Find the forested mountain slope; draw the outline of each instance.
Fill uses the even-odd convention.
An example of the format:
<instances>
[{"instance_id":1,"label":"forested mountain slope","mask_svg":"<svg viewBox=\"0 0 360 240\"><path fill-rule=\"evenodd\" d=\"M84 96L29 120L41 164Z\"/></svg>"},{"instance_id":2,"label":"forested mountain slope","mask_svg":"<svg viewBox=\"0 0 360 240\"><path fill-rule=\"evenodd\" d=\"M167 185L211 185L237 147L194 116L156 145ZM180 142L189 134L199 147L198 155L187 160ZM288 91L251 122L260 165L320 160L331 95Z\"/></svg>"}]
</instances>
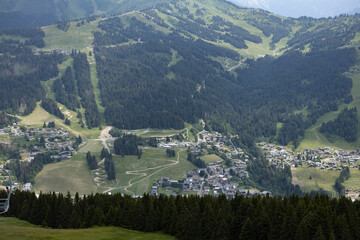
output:
<instances>
[{"instance_id":1,"label":"forested mountain slope","mask_svg":"<svg viewBox=\"0 0 360 240\"><path fill-rule=\"evenodd\" d=\"M145 8L150 7L159 2L166 2L163 0L154 0L148 1L140 0L136 1L116 0L73 0L75 1L67 0L2 0L0 3L0 29L31 27L43 26L52 24L63 21L67 21L87 17L96 14L109 14L120 13L137 10L141 10Z\"/></svg>"},{"instance_id":2,"label":"forested mountain slope","mask_svg":"<svg viewBox=\"0 0 360 240\"><path fill-rule=\"evenodd\" d=\"M100 89L102 94L107 122L120 128L172 127L183 128L183 122L195 122L199 119L204 119L208 129L224 132L229 131L241 133L245 138L276 135L276 122L285 122L278 140L285 145L292 141L296 147L303 136L304 129L310 126L323 114L336 109L340 103L351 100L352 80L343 75L356 62L356 49L340 47L354 43L357 37L359 17L343 17L329 20L297 19L286 19L258 10L241 9L221 1L208 1L206 5L201 1L177 1L169 4L162 4L143 13L119 18L113 18L100 22L99 27L103 32L95 33L94 45ZM242 61L243 53L252 53L254 46L265 48L265 52L281 46L282 55L275 58L269 55L265 57L251 54L259 59ZM308 112L307 116L292 116L293 111L306 108ZM240 62L240 67L229 69L227 62ZM296 122L295 127L288 127Z\"/></svg>"},{"instance_id":3,"label":"forested mountain slope","mask_svg":"<svg viewBox=\"0 0 360 240\"><path fill-rule=\"evenodd\" d=\"M185 122L195 123L203 118L207 129L240 134L244 142L249 142L258 137L275 137L277 130L277 122L284 124L277 137L278 142L285 145L291 142L297 146L304 134L304 130L316 122L318 118L327 112L337 110L339 104L352 102L352 80L343 74L356 63L357 51L360 41L360 15L315 20L311 18L285 18L260 10L240 8L224 0L183 0L179 1L152 1L145 10L136 11L143 1L133 1L132 6L120 1L130 13L102 18L96 17L71 25L71 29L46 30L46 39L56 32L59 36L75 35L74 28L85 29L89 26L93 31L88 31L84 37L77 32L79 38L93 39L93 46L84 46L85 53L78 54L73 51L71 56L32 53L35 46L49 50L42 31L38 29L35 37L12 30L1 31L2 47L1 53L2 81L6 82L9 76L16 78L11 84L21 83L20 74L34 74L29 64L19 60L28 54L28 59L52 58L59 63L67 59L70 63L63 76L57 76L55 63L53 73L34 80L26 80L40 92L26 98L26 105L34 106L45 94L39 86L40 81L56 77L54 84L55 99L72 110L86 109L85 118L89 127L99 126L99 108L104 106L106 124L128 129L145 128L183 128ZM4 93L2 110L11 109L15 112L30 112L33 107L25 111L20 97L15 100ZM20 1L16 4L5 1L0 7L9 11L25 8L24 2ZM111 6L115 1L101 1L103 5L97 4L97 11L109 12L104 5ZM62 49L71 51L73 47L70 40ZM294 116L294 111L305 110L306 114ZM96 69L90 70L89 64L96 64ZM100 1L90 1L93 7ZM8 66L20 66L14 70ZM29 90L28 96L36 92ZM100 94L93 95L99 88ZM92 62L94 53L96 62ZM94 75L99 81L93 81ZM111 8L115 13L117 8ZM15 71L20 68L25 71Z\"/></svg>"}]
</instances>

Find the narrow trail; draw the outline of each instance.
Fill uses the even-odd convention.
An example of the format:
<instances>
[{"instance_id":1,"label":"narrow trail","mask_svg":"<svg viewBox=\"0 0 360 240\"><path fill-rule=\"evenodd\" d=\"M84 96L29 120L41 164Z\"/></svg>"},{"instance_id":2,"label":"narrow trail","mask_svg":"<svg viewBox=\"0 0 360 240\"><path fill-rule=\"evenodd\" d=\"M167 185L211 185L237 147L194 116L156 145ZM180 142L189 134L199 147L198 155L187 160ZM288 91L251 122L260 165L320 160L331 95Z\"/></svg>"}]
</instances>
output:
<instances>
[{"instance_id":1,"label":"narrow trail","mask_svg":"<svg viewBox=\"0 0 360 240\"><path fill-rule=\"evenodd\" d=\"M113 187L106 187L108 186L103 187L103 188L107 188L101 193L106 193L118 188L117 186L118 184L117 179L115 182L115 186ZM99 171L105 171L105 169L98 169L94 172L96 173L98 177L97 178L105 178L108 176L106 175L100 175L101 172ZM104 179L103 181L97 181L95 178L94 180L96 183L98 188L102 188L102 187L103 184L105 184L105 183ZM105 161L105 158L103 159L99 162L99 166L103 166Z\"/></svg>"},{"instance_id":2,"label":"narrow trail","mask_svg":"<svg viewBox=\"0 0 360 240\"><path fill-rule=\"evenodd\" d=\"M102 130L100 134L99 139L96 140L100 140L106 149L110 152L110 150L106 142L107 140L111 138L111 135L109 134L110 130L114 127L110 126L106 126L108 127L104 127L106 128Z\"/></svg>"},{"instance_id":3,"label":"narrow trail","mask_svg":"<svg viewBox=\"0 0 360 240\"><path fill-rule=\"evenodd\" d=\"M231 59L227 59L225 62L225 66L223 66L227 69L225 70L230 72L237 68L239 68L243 63L243 62L241 59L237 65L230 67L229 64L229 60Z\"/></svg>"},{"instance_id":4,"label":"narrow trail","mask_svg":"<svg viewBox=\"0 0 360 240\"><path fill-rule=\"evenodd\" d=\"M233 146L236 153L237 154L238 154L238 150L237 149L233 143L231 139L231 138L230 136L230 140L229 140L232 145Z\"/></svg>"},{"instance_id":5,"label":"narrow trail","mask_svg":"<svg viewBox=\"0 0 360 240\"><path fill-rule=\"evenodd\" d=\"M278 49L273 50L273 55L276 56L277 55L276 51L277 51L281 48L276 48Z\"/></svg>"},{"instance_id":6,"label":"narrow trail","mask_svg":"<svg viewBox=\"0 0 360 240\"><path fill-rule=\"evenodd\" d=\"M178 151L178 153L177 160L167 160L171 162L171 163L151 168L149 168L141 170L126 171L125 174L128 175L136 175L136 176L128 181L128 185L121 187L118 188L123 188L126 192L130 193L133 195L135 195L135 193L127 189L138 183L144 180L149 178L154 175L163 170L176 165L179 164L180 154L183 151L185 151L185 149L182 149ZM154 170L156 169L160 169L148 175L147 173L144 173L145 171ZM132 182L137 179L140 178L142 178L141 179L135 182Z\"/></svg>"},{"instance_id":7,"label":"narrow trail","mask_svg":"<svg viewBox=\"0 0 360 240\"><path fill-rule=\"evenodd\" d=\"M310 130L315 134L315 135L318 141L321 142L320 136L319 138L317 131L315 130L321 127L319 126L315 126L315 127Z\"/></svg>"},{"instance_id":8,"label":"narrow trail","mask_svg":"<svg viewBox=\"0 0 360 240\"><path fill-rule=\"evenodd\" d=\"M48 92L46 94L46 98L47 98L49 94L51 91L51 90L48 84L49 80L45 82L46 88L47 86Z\"/></svg>"}]
</instances>

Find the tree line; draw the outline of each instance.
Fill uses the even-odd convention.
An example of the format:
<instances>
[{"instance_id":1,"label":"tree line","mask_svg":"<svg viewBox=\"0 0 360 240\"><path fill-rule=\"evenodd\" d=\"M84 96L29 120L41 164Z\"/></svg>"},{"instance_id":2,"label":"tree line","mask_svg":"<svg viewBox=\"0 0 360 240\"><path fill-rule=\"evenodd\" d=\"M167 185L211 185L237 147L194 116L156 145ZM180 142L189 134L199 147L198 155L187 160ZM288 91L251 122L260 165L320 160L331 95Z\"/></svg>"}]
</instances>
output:
<instances>
[{"instance_id":1,"label":"tree line","mask_svg":"<svg viewBox=\"0 0 360 240\"><path fill-rule=\"evenodd\" d=\"M5 168L10 170L14 175L19 182L24 183L34 183L36 175L42 170L44 165L55 161L51 156L50 154L37 154L31 162L27 162L21 161L18 158L17 160L13 160L6 164Z\"/></svg>"},{"instance_id":2,"label":"tree line","mask_svg":"<svg viewBox=\"0 0 360 240\"><path fill-rule=\"evenodd\" d=\"M123 155L121 156L130 155L140 155L141 151L138 146L140 144L142 144L142 138L135 135L129 134L125 134L121 137L116 139L114 143L114 151L116 155Z\"/></svg>"},{"instance_id":3,"label":"tree line","mask_svg":"<svg viewBox=\"0 0 360 240\"><path fill-rule=\"evenodd\" d=\"M169 157L175 157L176 155L176 153L174 149L166 149L166 155Z\"/></svg>"},{"instance_id":4,"label":"tree line","mask_svg":"<svg viewBox=\"0 0 360 240\"><path fill-rule=\"evenodd\" d=\"M64 115L58 107L56 102L49 98L43 98L41 104L41 105L44 109L45 110L51 114L55 115L56 116L61 119L64 119Z\"/></svg>"},{"instance_id":5,"label":"tree line","mask_svg":"<svg viewBox=\"0 0 360 240\"><path fill-rule=\"evenodd\" d=\"M42 45L45 34L40 28L29 28L27 29L18 29L0 30L0 36L5 35L27 38L24 44L18 40L10 39L5 39L0 41L1 56L0 57L0 84L2 87L0 90L0 109L13 113L29 114L35 109L36 103L45 97L45 92L42 87L40 82L47 80L58 75L58 69L57 64L61 63L64 59L63 55L55 53L49 54L34 54L32 48L28 47L38 41L42 41Z\"/></svg>"},{"instance_id":6,"label":"tree line","mask_svg":"<svg viewBox=\"0 0 360 240\"><path fill-rule=\"evenodd\" d=\"M101 159L105 159L104 164L105 170L107 173L108 180L115 180L116 178L116 171L112 156L112 155L107 149L103 148L101 152Z\"/></svg>"},{"instance_id":7,"label":"tree line","mask_svg":"<svg viewBox=\"0 0 360 240\"><path fill-rule=\"evenodd\" d=\"M189 161L197 167L200 168L205 168L206 166L205 161L200 158L195 156L194 154L189 151L188 152L187 160Z\"/></svg>"},{"instance_id":8,"label":"tree line","mask_svg":"<svg viewBox=\"0 0 360 240\"><path fill-rule=\"evenodd\" d=\"M246 197L237 195L232 199L228 199L223 195L217 197L207 196L203 197L195 196L185 196L169 197L162 195L157 197L144 194L140 199L118 193L113 195L102 194L86 195L81 199L77 193L73 199L70 194L41 193L37 198L35 193L16 191L12 196L7 216L16 217L34 224L54 228L86 228L96 226L118 226L146 232L162 231L180 239L238 239L242 240L265 239L292 239L296 240L309 239L334 239L354 240L360 238L360 201L353 202L349 199L344 197L333 199L325 195L305 196L301 197L294 195L287 197Z\"/></svg>"},{"instance_id":9,"label":"tree line","mask_svg":"<svg viewBox=\"0 0 360 240\"><path fill-rule=\"evenodd\" d=\"M76 111L76 109L80 108L80 103L77 96L76 91L75 81L72 70L70 66L68 66L63 76L54 81L53 88L53 90L55 94L56 101L63 104L69 109L73 111Z\"/></svg>"},{"instance_id":10,"label":"tree line","mask_svg":"<svg viewBox=\"0 0 360 240\"><path fill-rule=\"evenodd\" d=\"M17 147L15 146L1 143L0 146L0 159L6 159L4 160L13 159L20 159L21 157L19 153L19 151Z\"/></svg>"},{"instance_id":11,"label":"tree line","mask_svg":"<svg viewBox=\"0 0 360 240\"><path fill-rule=\"evenodd\" d=\"M0 128L3 128L8 126L12 124L13 123L17 122L19 120L16 117L10 116L4 112L2 111L0 111Z\"/></svg>"},{"instance_id":12,"label":"tree line","mask_svg":"<svg viewBox=\"0 0 360 240\"><path fill-rule=\"evenodd\" d=\"M91 84L90 68L89 64L87 60L87 57L85 53L77 53L73 55L74 61L73 66L75 73L75 78L77 82L78 92L81 99L81 104L85 109L85 117L87 124L89 128L98 127L100 124L100 117L97 105L95 99L94 89L92 83Z\"/></svg>"},{"instance_id":13,"label":"tree line","mask_svg":"<svg viewBox=\"0 0 360 240\"><path fill-rule=\"evenodd\" d=\"M351 177L350 170L349 168L344 168L341 172L338 178L336 179L334 187L336 191L339 195L340 196L344 196L345 194L345 188L343 184L342 183L349 179Z\"/></svg>"},{"instance_id":14,"label":"tree line","mask_svg":"<svg viewBox=\"0 0 360 240\"><path fill-rule=\"evenodd\" d=\"M90 170L94 170L98 168L98 164L95 156L91 155L91 152L90 151L86 153L86 158L88 165L90 169Z\"/></svg>"},{"instance_id":15,"label":"tree line","mask_svg":"<svg viewBox=\"0 0 360 240\"><path fill-rule=\"evenodd\" d=\"M349 142L353 142L357 140L358 130L358 114L356 106L355 108L349 108L351 109L346 108L340 112L340 113L337 118L332 121L330 121L326 123L322 123L321 127L319 131L322 133L329 134L333 134L342 137L347 141Z\"/></svg>"}]
</instances>

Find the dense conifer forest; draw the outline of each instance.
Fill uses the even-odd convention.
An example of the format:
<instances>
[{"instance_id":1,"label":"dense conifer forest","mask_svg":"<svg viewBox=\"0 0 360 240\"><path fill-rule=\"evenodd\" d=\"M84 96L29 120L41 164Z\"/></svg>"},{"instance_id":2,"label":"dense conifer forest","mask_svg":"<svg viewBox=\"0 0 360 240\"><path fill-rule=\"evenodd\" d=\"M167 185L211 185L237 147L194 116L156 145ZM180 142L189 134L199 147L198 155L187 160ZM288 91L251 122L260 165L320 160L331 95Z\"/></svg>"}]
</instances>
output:
<instances>
[{"instance_id":1,"label":"dense conifer forest","mask_svg":"<svg viewBox=\"0 0 360 240\"><path fill-rule=\"evenodd\" d=\"M75 85L75 81L71 67L67 67L66 71L62 77L54 81L53 90L55 93L56 101L63 104L69 109L75 111L76 111L76 109L80 108L80 103L77 97L77 93Z\"/></svg>"},{"instance_id":2,"label":"dense conifer forest","mask_svg":"<svg viewBox=\"0 0 360 240\"><path fill-rule=\"evenodd\" d=\"M140 154L140 150L138 146L139 145L141 144L142 145L143 140L142 138L135 135L128 134L124 134L123 136L116 139L114 143L114 152L115 154L124 156L127 155L138 155Z\"/></svg>"},{"instance_id":3,"label":"dense conifer forest","mask_svg":"<svg viewBox=\"0 0 360 240\"><path fill-rule=\"evenodd\" d=\"M3 128L7 126L13 124L11 123L17 122L18 119L14 117L10 116L7 114L3 112L0 112L0 128Z\"/></svg>"},{"instance_id":4,"label":"dense conifer forest","mask_svg":"<svg viewBox=\"0 0 360 240\"><path fill-rule=\"evenodd\" d=\"M284 122L278 138L279 143L285 145L291 142L296 147L304 136L304 130L316 122L318 118L327 112L337 110L338 105L351 97L352 80L341 74L356 62L356 51L352 49L320 51L316 49L306 55L294 49L277 58L269 56L255 60L249 59L243 64L247 67L236 69L237 76L231 74L213 58L224 57L236 60L238 56L235 52L209 43L199 39L195 40L190 36L184 37L179 34L185 29L190 32L199 24L185 25L169 34L164 33L132 17L127 25L117 17L100 22L99 26L104 31L95 34L95 53L102 97L107 123L119 128L132 129L152 127L157 128L184 128L184 122L196 123L200 118L205 120L207 129L223 132L233 131L255 137L276 135L276 122ZM219 17L213 17L213 27L220 25L232 29L247 40L253 37L249 33ZM291 115L294 111L305 108L308 115ZM130 40L138 42L109 47L107 45L124 43ZM174 54L178 60L174 63Z\"/></svg>"},{"instance_id":5,"label":"dense conifer forest","mask_svg":"<svg viewBox=\"0 0 360 240\"><path fill-rule=\"evenodd\" d=\"M31 162L24 161L20 161L20 156L17 157L16 160L10 162L10 163L6 164L6 168L10 170L16 177L16 179L20 182L24 184L30 182L30 183L34 183L35 176L42 170L44 165L50 163L55 162L55 160L48 154L37 154Z\"/></svg>"},{"instance_id":6,"label":"dense conifer forest","mask_svg":"<svg viewBox=\"0 0 360 240\"><path fill-rule=\"evenodd\" d=\"M41 105L45 110L51 114L52 114L60 118L60 119L64 119L64 115L59 108L56 103L56 102L51 99L47 98L43 98L41 104Z\"/></svg>"},{"instance_id":7,"label":"dense conifer forest","mask_svg":"<svg viewBox=\"0 0 360 240\"><path fill-rule=\"evenodd\" d=\"M239 239L243 240L262 239L293 239L297 240L310 239L335 239L354 240L360 238L360 206L358 201L354 202L346 198L332 199L325 195L305 196L300 197L293 195L284 198L270 197L251 197L237 196L233 199L229 200L222 196L216 198L208 196L170 197L163 196L155 197L146 194L141 198L134 198L117 194L112 196L105 194L88 195L81 198L76 194L74 199L69 194L65 195L52 193L46 194L41 193L37 198L34 193L16 191L11 198L10 209L6 216L17 217L37 225L54 228L86 228L94 226L119 226L147 232L162 231L181 239Z\"/></svg>"},{"instance_id":8,"label":"dense conifer forest","mask_svg":"<svg viewBox=\"0 0 360 240\"><path fill-rule=\"evenodd\" d=\"M98 164L95 156L91 155L91 153L89 152L86 153L86 158L88 165L90 169L90 170L94 170L98 168Z\"/></svg>"},{"instance_id":9,"label":"dense conifer forest","mask_svg":"<svg viewBox=\"0 0 360 240\"><path fill-rule=\"evenodd\" d=\"M103 148L101 152L101 159L105 159L104 162L104 166L105 170L107 173L108 180L115 180L116 178L116 171L114 163L112 157L112 155L107 149Z\"/></svg>"},{"instance_id":10,"label":"dense conifer forest","mask_svg":"<svg viewBox=\"0 0 360 240\"><path fill-rule=\"evenodd\" d=\"M320 129L320 133L324 133L337 135L344 138L345 140L349 142L353 142L357 140L358 126L358 113L356 108L352 108L352 109L345 108L338 116L335 120L327 122L328 123L323 123Z\"/></svg>"},{"instance_id":11,"label":"dense conifer forest","mask_svg":"<svg viewBox=\"0 0 360 240\"><path fill-rule=\"evenodd\" d=\"M0 31L0 36L6 34L11 36L29 38L23 43L18 40L5 40L0 43L1 54L0 55L0 85L2 86L0 90L0 109L8 112L28 114L32 112L36 106L36 102L41 100L45 96L45 92L39 82L47 80L58 75L58 69L57 64L63 61L63 55L57 54L34 54L33 50L28 46L35 45L36 39L40 39L43 43L44 32L39 29L20 29L18 30L14 30Z\"/></svg>"},{"instance_id":12,"label":"dense conifer forest","mask_svg":"<svg viewBox=\"0 0 360 240\"><path fill-rule=\"evenodd\" d=\"M100 123L100 118L97 104L96 104L93 85L92 86L90 72L90 67L85 53L74 53L74 63L73 65L75 73L75 78L77 82L78 93L81 99L81 104L85 109L85 117L87 124L89 128L98 127ZM69 86L74 86L73 81L68 81ZM64 86L66 91L66 89L67 84ZM69 89L67 92L71 94ZM68 75L70 76L70 72Z\"/></svg>"}]
</instances>

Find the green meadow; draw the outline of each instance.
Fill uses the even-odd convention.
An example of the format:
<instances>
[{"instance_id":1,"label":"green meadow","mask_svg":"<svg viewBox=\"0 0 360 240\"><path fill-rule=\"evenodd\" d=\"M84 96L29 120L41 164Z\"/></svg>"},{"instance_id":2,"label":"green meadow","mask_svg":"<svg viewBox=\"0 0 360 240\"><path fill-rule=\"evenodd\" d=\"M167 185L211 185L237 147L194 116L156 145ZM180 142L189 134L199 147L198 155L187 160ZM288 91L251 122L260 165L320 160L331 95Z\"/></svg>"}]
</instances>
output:
<instances>
[{"instance_id":1,"label":"green meadow","mask_svg":"<svg viewBox=\"0 0 360 240\"><path fill-rule=\"evenodd\" d=\"M150 239L165 240L176 239L176 238L160 233L147 233L116 227L96 227L84 229L55 229L43 228L15 218L0 217L0 239L23 240L62 240L81 240L96 239L131 240L152 240Z\"/></svg>"}]
</instances>

